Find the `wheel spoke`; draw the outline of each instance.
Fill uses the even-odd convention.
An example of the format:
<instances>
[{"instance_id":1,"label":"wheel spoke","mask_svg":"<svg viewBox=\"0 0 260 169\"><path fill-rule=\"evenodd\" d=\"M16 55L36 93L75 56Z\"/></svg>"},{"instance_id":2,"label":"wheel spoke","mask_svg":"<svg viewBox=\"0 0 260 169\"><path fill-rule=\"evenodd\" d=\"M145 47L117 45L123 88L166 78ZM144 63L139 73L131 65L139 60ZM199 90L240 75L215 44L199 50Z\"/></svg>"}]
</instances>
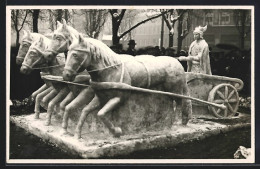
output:
<instances>
[{"instance_id":1,"label":"wheel spoke","mask_svg":"<svg viewBox=\"0 0 260 169\"><path fill-rule=\"evenodd\" d=\"M219 108L216 113L217 114L219 114L221 111L221 109Z\"/></svg>"},{"instance_id":2,"label":"wheel spoke","mask_svg":"<svg viewBox=\"0 0 260 169\"><path fill-rule=\"evenodd\" d=\"M232 90L229 95L228 98L228 100L234 95L235 91L236 90Z\"/></svg>"},{"instance_id":3,"label":"wheel spoke","mask_svg":"<svg viewBox=\"0 0 260 169\"><path fill-rule=\"evenodd\" d=\"M217 91L217 93L221 99L222 98L224 100L225 100L225 96L219 91Z\"/></svg>"},{"instance_id":4,"label":"wheel spoke","mask_svg":"<svg viewBox=\"0 0 260 169\"><path fill-rule=\"evenodd\" d=\"M233 114L234 112L234 110L232 106L228 103L227 102L228 108Z\"/></svg>"},{"instance_id":5,"label":"wheel spoke","mask_svg":"<svg viewBox=\"0 0 260 169\"><path fill-rule=\"evenodd\" d=\"M228 111L228 109L225 109L224 112L224 117L227 117Z\"/></svg>"},{"instance_id":6,"label":"wheel spoke","mask_svg":"<svg viewBox=\"0 0 260 169\"><path fill-rule=\"evenodd\" d=\"M228 86L225 86L225 98L228 98Z\"/></svg>"},{"instance_id":7,"label":"wheel spoke","mask_svg":"<svg viewBox=\"0 0 260 169\"><path fill-rule=\"evenodd\" d=\"M215 102L214 103L220 104L224 103L224 100L218 99L213 101Z\"/></svg>"},{"instance_id":8,"label":"wheel spoke","mask_svg":"<svg viewBox=\"0 0 260 169\"><path fill-rule=\"evenodd\" d=\"M232 103L237 103L238 102L237 99L229 99L229 101L227 102Z\"/></svg>"}]
</instances>

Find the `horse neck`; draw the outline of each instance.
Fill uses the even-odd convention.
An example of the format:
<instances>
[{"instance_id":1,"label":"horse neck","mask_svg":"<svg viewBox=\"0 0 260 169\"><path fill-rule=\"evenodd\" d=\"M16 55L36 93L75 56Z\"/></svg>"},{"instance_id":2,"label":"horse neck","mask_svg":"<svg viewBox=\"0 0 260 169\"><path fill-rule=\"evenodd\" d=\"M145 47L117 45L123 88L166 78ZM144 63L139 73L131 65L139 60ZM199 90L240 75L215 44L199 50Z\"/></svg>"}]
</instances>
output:
<instances>
[{"instance_id":1,"label":"horse neck","mask_svg":"<svg viewBox=\"0 0 260 169\"><path fill-rule=\"evenodd\" d=\"M85 67L89 72L93 81L110 81L114 79L113 76L116 73L118 73L118 71L121 71L120 64L122 67L122 61L119 55L114 52L104 45L99 41L94 39L91 43L93 45L91 50L94 50L90 53L92 53L91 60L89 65L85 65Z\"/></svg>"},{"instance_id":2,"label":"horse neck","mask_svg":"<svg viewBox=\"0 0 260 169\"><path fill-rule=\"evenodd\" d=\"M43 67L42 72L47 72L51 74L52 75L62 75L62 74L64 67L65 66L60 66L58 65L63 65L66 63L63 61L59 61L57 57L63 57L61 56L57 56L57 55L50 61L48 61L48 63L46 67L50 67L48 68L44 68ZM45 47L43 50L45 51L48 47L50 44L51 40L45 37L43 43L44 41ZM55 67L56 65L58 67ZM54 67L52 67L53 65Z\"/></svg>"},{"instance_id":3,"label":"horse neck","mask_svg":"<svg viewBox=\"0 0 260 169\"><path fill-rule=\"evenodd\" d=\"M64 66L61 65L64 65L64 62L60 61L59 62L57 57L56 56L53 60L49 61L46 67L48 68L44 68L40 70L43 72L48 73L52 75L54 75L61 76L64 69ZM53 66L55 67L52 67Z\"/></svg>"}]
</instances>

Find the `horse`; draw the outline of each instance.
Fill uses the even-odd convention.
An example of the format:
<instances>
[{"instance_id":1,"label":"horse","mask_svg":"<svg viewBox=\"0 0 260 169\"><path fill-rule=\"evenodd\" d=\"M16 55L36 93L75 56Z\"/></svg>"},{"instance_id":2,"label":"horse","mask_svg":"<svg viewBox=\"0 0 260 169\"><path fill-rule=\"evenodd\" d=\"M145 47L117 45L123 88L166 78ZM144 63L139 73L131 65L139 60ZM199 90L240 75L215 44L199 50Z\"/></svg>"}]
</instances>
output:
<instances>
[{"instance_id":1,"label":"horse","mask_svg":"<svg viewBox=\"0 0 260 169\"><path fill-rule=\"evenodd\" d=\"M89 72L92 82L90 83L95 92L95 96L87 106L83 110L75 130L75 138L81 138L81 133L84 122L88 114L93 111L99 109L97 115L113 135L115 137L120 137L122 131L120 127L115 127L113 123L107 119L105 115L112 110L116 108L126 100L129 96L129 92L114 89L112 93L110 90L103 90L98 87L104 82L110 82L125 83L137 87L146 88L150 88L158 85L162 86L164 91L185 95L189 95L188 87L187 86L185 72L181 64L177 59L166 56L155 57L150 55L144 55L134 56L117 54L114 52L101 41L90 38L83 38L80 34L79 37L74 39L73 43L70 45L66 62L63 74L63 79L65 80L72 81L75 77L76 72L80 69L84 68ZM176 104L176 110L181 111L182 113L182 124L186 125L191 117L192 110L191 101L187 99L175 98Z\"/></svg>"},{"instance_id":2,"label":"horse","mask_svg":"<svg viewBox=\"0 0 260 169\"><path fill-rule=\"evenodd\" d=\"M24 57L25 57L29 49L29 48L33 42L38 41L40 37L45 38L43 39L47 38L43 35L38 33L31 33L30 31L26 30L24 30L23 36L21 42L21 44L19 48L18 53L16 57L16 64L18 65L22 65L23 60L24 62ZM34 101L36 97L39 93L40 93L48 89L48 88L45 83L44 85L34 92L32 93L31 97Z\"/></svg>"},{"instance_id":3,"label":"horse","mask_svg":"<svg viewBox=\"0 0 260 169\"><path fill-rule=\"evenodd\" d=\"M29 49L22 64L20 71L25 74L31 73L30 72L34 69L41 69L41 76L46 75L50 75L48 74L59 76L62 74L64 66L65 61L65 57L64 54L60 54L52 60L51 61L47 61L43 56L43 52L47 47L49 45L50 41L49 39L40 37L40 39L32 44ZM44 103L50 102L48 104L47 113L47 117L45 125L50 125L52 113L56 104L66 97L69 92L69 90L66 84L61 83L57 82L51 82L45 81L46 84L49 88L43 92L41 94L37 95L35 105L35 118L37 119L39 118L40 108L40 103L41 99Z\"/></svg>"},{"instance_id":4,"label":"horse","mask_svg":"<svg viewBox=\"0 0 260 169\"><path fill-rule=\"evenodd\" d=\"M57 29L54 31L50 44L46 50L44 54L44 56L47 60L51 60L57 53L67 52L70 44L72 43L73 39L74 38L79 36L79 32L70 26L66 24L66 22L63 18L63 24L58 21L57 22ZM94 96L94 92L91 88L87 87L83 88L77 93L73 92L72 88L79 87L70 85L69 86L72 91L67 96L60 104L60 111L62 111L64 115L62 120L63 134L67 133L68 122L70 114L74 113L74 110L87 104L92 100ZM89 84L90 77L89 74L80 74L82 75L77 75L75 80L73 81L78 83ZM81 73L81 70L77 71Z\"/></svg>"},{"instance_id":5,"label":"horse","mask_svg":"<svg viewBox=\"0 0 260 169\"><path fill-rule=\"evenodd\" d=\"M18 53L16 57L16 64L18 65L22 65L22 63L24 60L24 58L28 51L30 46L31 46L32 43L39 40L39 38L47 38L43 35L38 33L31 33L30 31L26 30L24 30L23 33L23 37L21 39L21 43L19 47Z\"/></svg>"}]
</instances>

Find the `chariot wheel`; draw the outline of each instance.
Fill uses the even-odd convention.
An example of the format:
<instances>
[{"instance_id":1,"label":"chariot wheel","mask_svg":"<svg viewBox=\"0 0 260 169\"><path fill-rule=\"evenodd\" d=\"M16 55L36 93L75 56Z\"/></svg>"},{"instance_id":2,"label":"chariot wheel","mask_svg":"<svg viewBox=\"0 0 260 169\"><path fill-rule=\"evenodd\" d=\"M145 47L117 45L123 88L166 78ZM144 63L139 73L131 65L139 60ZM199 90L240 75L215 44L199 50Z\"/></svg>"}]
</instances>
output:
<instances>
[{"instance_id":1,"label":"chariot wheel","mask_svg":"<svg viewBox=\"0 0 260 169\"><path fill-rule=\"evenodd\" d=\"M221 84L216 86L210 91L208 101L211 102L218 104L222 104L226 106L226 108L225 110L215 107L212 106L208 106L210 112L212 112L216 117L221 118L226 118L234 116L235 113L237 112L239 104L239 96L237 91L235 87L229 84Z\"/></svg>"}]
</instances>

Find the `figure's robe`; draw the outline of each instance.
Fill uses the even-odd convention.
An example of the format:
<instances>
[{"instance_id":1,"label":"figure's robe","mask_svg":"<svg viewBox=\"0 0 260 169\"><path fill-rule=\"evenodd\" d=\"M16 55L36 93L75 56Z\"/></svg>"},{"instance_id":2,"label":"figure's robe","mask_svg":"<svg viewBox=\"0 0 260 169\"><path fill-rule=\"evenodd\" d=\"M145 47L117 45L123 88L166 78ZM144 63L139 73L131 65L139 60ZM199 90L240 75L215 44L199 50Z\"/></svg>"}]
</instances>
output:
<instances>
[{"instance_id":1,"label":"figure's robe","mask_svg":"<svg viewBox=\"0 0 260 169\"><path fill-rule=\"evenodd\" d=\"M199 41L200 42L194 41L192 42L189 48L189 56L199 56L200 60L199 62L193 61L188 61L187 64L187 72L201 73L206 74L212 74L211 71L210 63L209 52L209 48L207 42L203 39Z\"/></svg>"}]
</instances>

